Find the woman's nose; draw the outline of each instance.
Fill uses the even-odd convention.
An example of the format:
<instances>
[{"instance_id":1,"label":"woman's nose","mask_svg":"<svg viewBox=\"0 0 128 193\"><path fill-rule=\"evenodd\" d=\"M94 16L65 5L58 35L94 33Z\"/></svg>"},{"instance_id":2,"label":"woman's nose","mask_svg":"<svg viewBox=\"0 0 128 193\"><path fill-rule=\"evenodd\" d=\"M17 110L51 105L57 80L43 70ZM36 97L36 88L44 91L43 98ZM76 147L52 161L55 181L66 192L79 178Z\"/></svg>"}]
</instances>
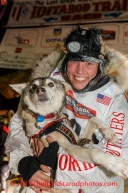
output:
<instances>
[{"instance_id":1,"label":"woman's nose","mask_svg":"<svg viewBox=\"0 0 128 193\"><path fill-rule=\"evenodd\" d=\"M81 73L85 72L85 70L86 68L84 63L79 62L77 66L76 71L78 74L83 74Z\"/></svg>"}]
</instances>

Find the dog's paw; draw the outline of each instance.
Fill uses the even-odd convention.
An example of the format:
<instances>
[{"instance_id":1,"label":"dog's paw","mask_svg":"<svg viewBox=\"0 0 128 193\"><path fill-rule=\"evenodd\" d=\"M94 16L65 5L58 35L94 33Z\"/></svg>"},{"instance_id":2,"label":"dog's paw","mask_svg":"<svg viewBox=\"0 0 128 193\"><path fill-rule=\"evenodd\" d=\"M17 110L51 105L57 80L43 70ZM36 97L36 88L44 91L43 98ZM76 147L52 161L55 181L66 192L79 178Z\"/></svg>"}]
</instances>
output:
<instances>
[{"instance_id":1,"label":"dog's paw","mask_svg":"<svg viewBox=\"0 0 128 193\"><path fill-rule=\"evenodd\" d=\"M96 124L96 128L101 132L105 139L113 143L119 143L119 140L117 136L114 132L113 129L109 128L102 120L97 117L92 117L91 119L90 117L90 122L92 122L95 126Z\"/></svg>"},{"instance_id":2,"label":"dog's paw","mask_svg":"<svg viewBox=\"0 0 128 193\"><path fill-rule=\"evenodd\" d=\"M118 157L113 156L109 161L108 168L108 170L110 170L116 174L117 175L124 178L124 179L128 178L128 161Z\"/></svg>"},{"instance_id":3,"label":"dog's paw","mask_svg":"<svg viewBox=\"0 0 128 193\"><path fill-rule=\"evenodd\" d=\"M119 140L117 136L113 130L113 129L110 128L106 126L103 127L102 128L101 126L100 131L106 140L111 142L114 143L119 143Z\"/></svg>"}]
</instances>

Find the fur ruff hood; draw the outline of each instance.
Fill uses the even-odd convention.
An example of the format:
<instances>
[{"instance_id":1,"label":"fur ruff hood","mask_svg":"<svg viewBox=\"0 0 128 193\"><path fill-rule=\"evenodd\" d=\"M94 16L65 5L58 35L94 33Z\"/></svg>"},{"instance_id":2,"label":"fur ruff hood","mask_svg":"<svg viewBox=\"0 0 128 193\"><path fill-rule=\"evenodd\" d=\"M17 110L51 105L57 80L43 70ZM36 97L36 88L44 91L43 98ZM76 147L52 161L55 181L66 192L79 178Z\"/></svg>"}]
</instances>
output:
<instances>
[{"instance_id":1,"label":"fur ruff hood","mask_svg":"<svg viewBox=\"0 0 128 193\"><path fill-rule=\"evenodd\" d=\"M107 60L103 68L103 71L105 75L107 75L117 83L117 84L124 93L128 91L128 59L125 55L120 52L108 47L109 46L105 46L105 55L107 59ZM62 63L65 56L65 52L58 46L47 56L42 58L41 60L37 61L37 63L35 67L33 69L32 76L31 74L30 80L41 77L46 77L50 76L51 72L56 68L57 65L60 69Z\"/></svg>"}]
</instances>

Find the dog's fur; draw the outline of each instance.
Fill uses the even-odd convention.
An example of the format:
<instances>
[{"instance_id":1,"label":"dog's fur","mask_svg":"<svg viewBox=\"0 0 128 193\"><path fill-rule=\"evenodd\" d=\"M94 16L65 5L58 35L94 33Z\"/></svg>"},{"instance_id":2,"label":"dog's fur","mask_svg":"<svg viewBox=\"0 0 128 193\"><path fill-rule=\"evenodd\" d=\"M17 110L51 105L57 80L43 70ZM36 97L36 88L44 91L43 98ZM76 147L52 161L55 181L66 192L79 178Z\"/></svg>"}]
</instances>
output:
<instances>
[{"instance_id":1,"label":"dog's fur","mask_svg":"<svg viewBox=\"0 0 128 193\"><path fill-rule=\"evenodd\" d=\"M35 127L36 118L31 114L34 113L45 116L48 114L52 113L54 114L54 118L44 120L44 121L37 124L42 128L49 123L54 120L58 120L64 117L62 110L65 100L65 91L71 89L67 83L60 81L55 80L51 78L38 78L34 80L27 84L16 85L12 85L13 89L14 89L21 94L21 108L18 112L21 117L26 120L26 135L29 137L39 133L39 129ZM59 132L55 131L49 134L49 135L72 156L73 158L83 162L95 163L103 166L117 175L124 178L128 177L128 161L127 161L115 156L107 154L95 148L89 147L84 147L82 148L78 146L71 144L66 137ZM84 132L81 138L87 138L91 139L92 135L95 131L98 128L105 138L110 141L114 143L118 143L118 139L113 130L108 127L97 117L94 117L89 120ZM71 130L74 135L77 142L79 142L79 138L69 125L65 123L67 127ZM55 190L53 187L52 192L71 192L68 190Z\"/></svg>"}]
</instances>

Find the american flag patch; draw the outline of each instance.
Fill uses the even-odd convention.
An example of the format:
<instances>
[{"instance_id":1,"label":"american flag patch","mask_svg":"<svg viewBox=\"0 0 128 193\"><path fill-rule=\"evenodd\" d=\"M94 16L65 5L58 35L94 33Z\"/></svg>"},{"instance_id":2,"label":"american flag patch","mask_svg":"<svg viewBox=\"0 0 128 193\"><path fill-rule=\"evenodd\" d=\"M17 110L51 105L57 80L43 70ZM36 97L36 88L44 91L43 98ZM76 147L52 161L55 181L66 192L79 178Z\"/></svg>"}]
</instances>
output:
<instances>
[{"instance_id":1,"label":"american flag patch","mask_svg":"<svg viewBox=\"0 0 128 193\"><path fill-rule=\"evenodd\" d=\"M96 101L103 104L108 106L110 104L111 100L111 98L109 97L98 93Z\"/></svg>"}]
</instances>

